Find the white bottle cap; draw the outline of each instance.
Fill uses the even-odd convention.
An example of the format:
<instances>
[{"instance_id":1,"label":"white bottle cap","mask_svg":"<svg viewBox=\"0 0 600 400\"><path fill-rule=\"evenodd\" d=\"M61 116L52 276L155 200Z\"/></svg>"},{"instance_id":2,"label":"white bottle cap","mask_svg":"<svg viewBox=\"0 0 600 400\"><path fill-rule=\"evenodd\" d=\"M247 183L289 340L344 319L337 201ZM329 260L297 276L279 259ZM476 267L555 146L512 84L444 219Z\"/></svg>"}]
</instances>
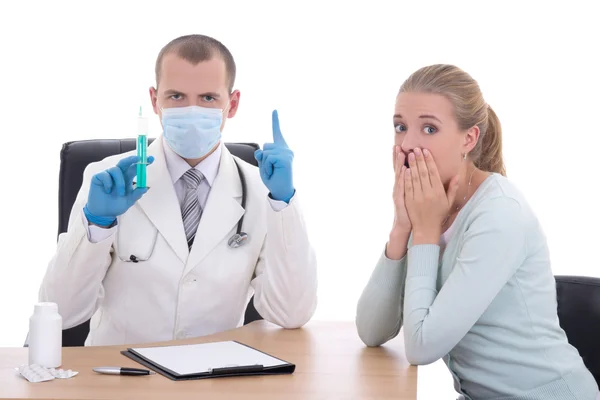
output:
<instances>
[{"instance_id":1,"label":"white bottle cap","mask_svg":"<svg viewBox=\"0 0 600 400\"><path fill-rule=\"evenodd\" d=\"M56 303L48 302L39 302L41 303L37 303L34 307L34 313L37 314L53 314L58 312L58 306Z\"/></svg>"}]
</instances>

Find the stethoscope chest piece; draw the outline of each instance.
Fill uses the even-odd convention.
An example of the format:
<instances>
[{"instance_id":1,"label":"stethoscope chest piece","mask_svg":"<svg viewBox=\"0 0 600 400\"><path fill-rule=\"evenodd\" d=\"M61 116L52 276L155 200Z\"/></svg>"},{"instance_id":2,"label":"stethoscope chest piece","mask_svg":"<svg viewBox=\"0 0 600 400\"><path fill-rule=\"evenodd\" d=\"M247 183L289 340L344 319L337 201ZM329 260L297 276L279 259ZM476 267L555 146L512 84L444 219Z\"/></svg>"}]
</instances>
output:
<instances>
[{"instance_id":1,"label":"stethoscope chest piece","mask_svg":"<svg viewBox=\"0 0 600 400\"><path fill-rule=\"evenodd\" d=\"M230 238L228 242L229 247L233 248L237 248L241 246L245 243L248 238L248 237L247 233L243 232L239 232L241 233L237 233Z\"/></svg>"}]
</instances>

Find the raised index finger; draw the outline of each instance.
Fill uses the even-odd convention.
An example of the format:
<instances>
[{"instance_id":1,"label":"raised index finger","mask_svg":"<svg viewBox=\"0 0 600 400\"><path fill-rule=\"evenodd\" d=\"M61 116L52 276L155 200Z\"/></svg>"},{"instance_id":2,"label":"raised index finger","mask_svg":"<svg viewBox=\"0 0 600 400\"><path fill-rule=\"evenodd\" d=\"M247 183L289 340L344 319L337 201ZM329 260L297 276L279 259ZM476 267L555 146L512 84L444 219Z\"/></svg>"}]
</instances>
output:
<instances>
[{"instance_id":1,"label":"raised index finger","mask_svg":"<svg viewBox=\"0 0 600 400\"><path fill-rule=\"evenodd\" d=\"M274 144L277 145L287 146L280 129L280 127L277 110L272 111L272 120L273 138Z\"/></svg>"}]
</instances>

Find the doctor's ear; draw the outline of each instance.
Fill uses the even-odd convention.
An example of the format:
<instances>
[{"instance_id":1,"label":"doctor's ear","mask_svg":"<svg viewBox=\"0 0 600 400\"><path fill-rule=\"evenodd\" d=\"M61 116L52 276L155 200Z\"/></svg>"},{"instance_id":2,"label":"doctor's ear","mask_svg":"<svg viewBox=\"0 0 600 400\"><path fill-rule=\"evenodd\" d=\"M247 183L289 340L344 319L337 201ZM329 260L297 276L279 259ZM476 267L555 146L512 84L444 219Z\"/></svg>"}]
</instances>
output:
<instances>
[{"instance_id":1,"label":"doctor's ear","mask_svg":"<svg viewBox=\"0 0 600 400\"><path fill-rule=\"evenodd\" d=\"M152 87L149 88L149 93L152 106L153 110L154 110L155 114L159 115L159 112L157 104L157 97L158 93L156 88Z\"/></svg>"},{"instance_id":2,"label":"doctor's ear","mask_svg":"<svg viewBox=\"0 0 600 400\"><path fill-rule=\"evenodd\" d=\"M239 90L234 90L230 93L229 98L229 105L228 103L229 109L227 113L227 118L233 118L236 114L239 106L240 98L241 94Z\"/></svg>"}]
</instances>

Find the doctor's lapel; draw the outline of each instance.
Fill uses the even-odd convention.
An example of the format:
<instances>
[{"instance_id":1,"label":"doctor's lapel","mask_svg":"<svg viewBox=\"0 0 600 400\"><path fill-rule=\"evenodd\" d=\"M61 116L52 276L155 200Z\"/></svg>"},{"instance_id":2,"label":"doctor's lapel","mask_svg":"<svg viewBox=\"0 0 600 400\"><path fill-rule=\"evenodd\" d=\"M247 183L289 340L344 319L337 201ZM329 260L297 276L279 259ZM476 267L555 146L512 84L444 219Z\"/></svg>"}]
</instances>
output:
<instances>
[{"instance_id":1,"label":"doctor's lapel","mask_svg":"<svg viewBox=\"0 0 600 400\"><path fill-rule=\"evenodd\" d=\"M147 173L147 185L149 188L148 192L138 201L138 204L183 263L185 263L189 253L183 225L179 202L175 190L166 162L164 153L162 137L159 136L148 148L148 155L155 158L153 164L148 166Z\"/></svg>"},{"instance_id":2,"label":"doctor's lapel","mask_svg":"<svg viewBox=\"0 0 600 400\"><path fill-rule=\"evenodd\" d=\"M222 241L228 241L233 229L234 234L239 220L245 212L241 205L242 189L238 171L231 153L223 146L218 173L213 183L204 209L199 224L184 274L186 274L196 266Z\"/></svg>"}]
</instances>

